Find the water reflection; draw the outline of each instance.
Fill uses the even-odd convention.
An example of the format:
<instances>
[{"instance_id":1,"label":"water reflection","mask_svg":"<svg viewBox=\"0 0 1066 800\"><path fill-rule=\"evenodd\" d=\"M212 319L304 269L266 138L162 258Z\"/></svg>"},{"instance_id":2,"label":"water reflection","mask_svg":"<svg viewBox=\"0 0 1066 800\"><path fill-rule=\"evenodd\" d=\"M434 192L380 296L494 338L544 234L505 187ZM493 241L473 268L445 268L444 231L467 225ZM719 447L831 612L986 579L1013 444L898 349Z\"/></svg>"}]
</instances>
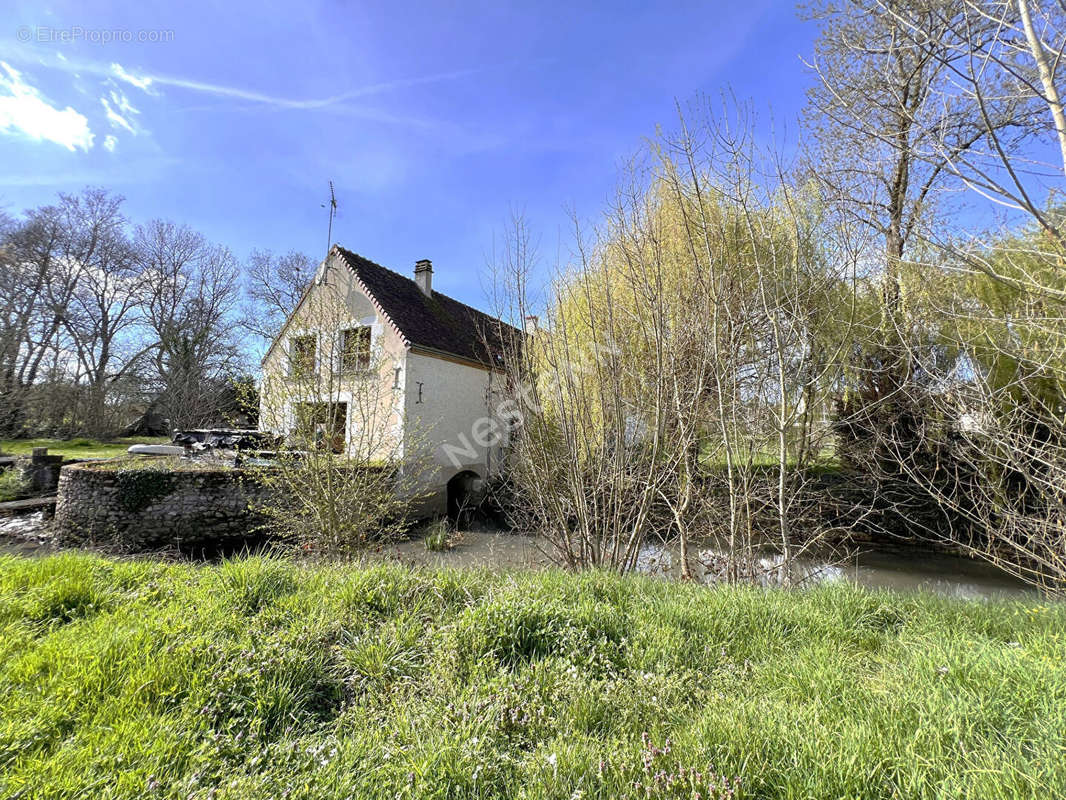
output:
<instances>
[{"instance_id":1,"label":"water reflection","mask_svg":"<svg viewBox=\"0 0 1066 800\"><path fill-rule=\"evenodd\" d=\"M869 548L848 554L830 553L803 556L793 562L790 576L792 585L810 585L847 580L868 588L901 591L926 590L949 596L972 599L985 597L1030 595L1036 593L1031 587L986 563L963 557L916 549ZM648 542L639 553L637 569L642 573L674 578L680 577L680 560L675 548ZM711 546L690 550L690 568L696 580L712 584L725 579L728 560L725 551ZM776 553L756 551L750 556L748 570L742 569L742 577L764 585L779 585L782 581L783 559Z\"/></svg>"},{"instance_id":2,"label":"water reflection","mask_svg":"<svg viewBox=\"0 0 1066 800\"><path fill-rule=\"evenodd\" d=\"M961 598L1018 596L1036 594L1032 588L983 562L961 557L918 550L869 548L848 555L825 553L798 558L793 564L791 576L794 586L847 580L869 588L902 591L924 590ZM382 548L377 555L417 565L488 568L496 570L545 567L552 563L538 546L535 538L527 535L466 531L457 547L443 552L428 552L420 539ZM637 571L643 574L672 578L681 577L676 547L648 542L638 554ZM710 546L692 548L690 565L696 580L712 583L725 578L726 560L723 550ZM751 557L748 577L766 586L780 583L781 557L771 552L755 552Z\"/></svg>"},{"instance_id":3,"label":"water reflection","mask_svg":"<svg viewBox=\"0 0 1066 800\"><path fill-rule=\"evenodd\" d=\"M29 555L39 550L46 545L48 538L45 524L41 511L26 515L0 517L0 554L23 555Z\"/></svg>"}]
</instances>

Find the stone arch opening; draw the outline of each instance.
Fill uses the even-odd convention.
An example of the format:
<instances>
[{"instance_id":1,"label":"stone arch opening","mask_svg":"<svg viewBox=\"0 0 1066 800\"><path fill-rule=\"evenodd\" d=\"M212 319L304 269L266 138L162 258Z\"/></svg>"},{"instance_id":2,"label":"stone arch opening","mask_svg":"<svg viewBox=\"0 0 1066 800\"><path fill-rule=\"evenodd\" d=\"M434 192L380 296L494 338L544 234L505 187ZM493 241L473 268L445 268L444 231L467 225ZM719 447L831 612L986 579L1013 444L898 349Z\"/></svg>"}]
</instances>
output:
<instances>
[{"instance_id":1,"label":"stone arch opening","mask_svg":"<svg viewBox=\"0 0 1066 800\"><path fill-rule=\"evenodd\" d=\"M464 470L453 476L447 483L447 517L458 530L471 522L485 484L479 474L471 470Z\"/></svg>"}]
</instances>

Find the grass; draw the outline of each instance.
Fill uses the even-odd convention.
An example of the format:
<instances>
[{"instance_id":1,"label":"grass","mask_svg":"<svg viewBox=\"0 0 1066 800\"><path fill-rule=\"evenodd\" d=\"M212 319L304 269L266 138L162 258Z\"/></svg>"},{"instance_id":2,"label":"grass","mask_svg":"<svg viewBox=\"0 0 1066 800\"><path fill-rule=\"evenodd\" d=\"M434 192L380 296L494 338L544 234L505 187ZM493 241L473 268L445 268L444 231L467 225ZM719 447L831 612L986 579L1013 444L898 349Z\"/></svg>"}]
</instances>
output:
<instances>
[{"instance_id":1,"label":"grass","mask_svg":"<svg viewBox=\"0 0 1066 800\"><path fill-rule=\"evenodd\" d=\"M452 529L447 519L439 518L428 523L425 528L423 542L426 550L432 552L442 552L451 549L453 541L458 536Z\"/></svg>"},{"instance_id":2,"label":"grass","mask_svg":"<svg viewBox=\"0 0 1066 800\"><path fill-rule=\"evenodd\" d=\"M105 461L83 464L80 468L96 471L118 472L133 469L139 469L158 470L170 472L209 472L228 471L233 469L232 464L220 461L201 459L188 459L178 456L160 456L128 455L124 454Z\"/></svg>"},{"instance_id":3,"label":"grass","mask_svg":"<svg viewBox=\"0 0 1066 800\"><path fill-rule=\"evenodd\" d=\"M109 458L125 454L129 446L136 444L166 444L170 441L169 437L128 437L105 441L86 438L78 438L66 440L45 438L4 440L0 440L0 453L12 455L30 455L35 447L48 447L51 454L61 454L70 458Z\"/></svg>"},{"instance_id":4,"label":"grass","mask_svg":"<svg viewBox=\"0 0 1066 800\"><path fill-rule=\"evenodd\" d=\"M748 466L758 472L767 472L777 470L779 463L779 454L773 442L767 442L765 446L749 453L743 443L739 443L734 446L734 458L736 463ZM726 456L719 445L706 440L701 446L700 461L704 468L712 471L725 470L727 463ZM825 444L808 464L808 469L815 473L822 472L832 472L839 469L839 462L834 447ZM787 460L788 466L795 467L795 457L791 449Z\"/></svg>"},{"instance_id":5,"label":"grass","mask_svg":"<svg viewBox=\"0 0 1066 800\"><path fill-rule=\"evenodd\" d=\"M800 593L694 586L600 574L459 572L307 565L257 558L206 567L69 554L40 559L0 558L0 797L21 798L571 798L728 797L722 782L740 778L736 798L1045 798L1066 797L1066 606L876 594L843 585Z\"/></svg>"}]
</instances>

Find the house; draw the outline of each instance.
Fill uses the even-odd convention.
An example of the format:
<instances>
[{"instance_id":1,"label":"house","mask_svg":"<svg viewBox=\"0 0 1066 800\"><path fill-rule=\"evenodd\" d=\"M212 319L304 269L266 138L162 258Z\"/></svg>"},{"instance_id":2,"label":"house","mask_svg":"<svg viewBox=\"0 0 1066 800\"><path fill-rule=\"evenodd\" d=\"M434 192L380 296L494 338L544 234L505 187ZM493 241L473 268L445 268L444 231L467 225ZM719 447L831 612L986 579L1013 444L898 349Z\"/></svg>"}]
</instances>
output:
<instances>
[{"instance_id":1,"label":"house","mask_svg":"<svg viewBox=\"0 0 1066 800\"><path fill-rule=\"evenodd\" d=\"M455 512L457 505L500 469L507 442L507 424L498 411L503 397L505 348L518 341L519 331L493 317L432 289L433 267L428 259L416 262L412 277L404 276L336 245L332 247L264 358L259 427L314 447L378 458L419 458L425 475L426 513Z\"/></svg>"}]
</instances>

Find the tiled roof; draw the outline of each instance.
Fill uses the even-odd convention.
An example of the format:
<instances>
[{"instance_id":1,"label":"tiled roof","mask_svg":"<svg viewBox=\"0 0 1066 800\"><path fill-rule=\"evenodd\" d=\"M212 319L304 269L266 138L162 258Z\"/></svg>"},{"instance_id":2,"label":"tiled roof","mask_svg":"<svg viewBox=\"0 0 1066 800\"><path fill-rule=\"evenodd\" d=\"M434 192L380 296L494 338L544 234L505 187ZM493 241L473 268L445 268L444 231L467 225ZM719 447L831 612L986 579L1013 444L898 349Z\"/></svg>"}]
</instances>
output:
<instances>
[{"instance_id":1,"label":"tiled roof","mask_svg":"<svg viewBox=\"0 0 1066 800\"><path fill-rule=\"evenodd\" d=\"M384 267L337 245L333 246L382 310L410 345L430 349L487 365L501 365L504 345L508 338L521 336L518 330L485 313L436 291L428 298L414 280Z\"/></svg>"}]
</instances>

